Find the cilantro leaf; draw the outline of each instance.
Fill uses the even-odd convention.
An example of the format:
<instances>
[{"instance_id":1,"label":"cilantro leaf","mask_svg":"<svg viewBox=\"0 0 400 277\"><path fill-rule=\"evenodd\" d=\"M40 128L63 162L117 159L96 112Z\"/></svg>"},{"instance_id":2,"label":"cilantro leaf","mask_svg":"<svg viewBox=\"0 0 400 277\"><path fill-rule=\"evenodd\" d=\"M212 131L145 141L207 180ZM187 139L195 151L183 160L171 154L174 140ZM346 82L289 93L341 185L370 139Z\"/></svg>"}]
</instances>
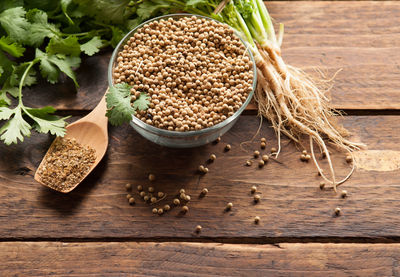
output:
<instances>
[{"instance_id":1,"label":"cilantro leaf","mask_svg":"<svg viewBox=\"0 0 400 277\"><path fill-rule=\"evenodd\" d=\"M51 55L58 54L62 54L75 56L79 56L81 51L81 46L78 41L78 37L71 35L64 39L54 36L56 37L51 38L50 42L46 48L46 52Z\"/></svg>"},{"instance_id":2,"label":"cilantro leaf","mask_svg":"<svg viewBox=\"0 0 400 277\"><path fill-rule=\"evenodd\" d=\"M39 49L36 49L36 57L40 59L41 65L40 69L42 70L41 74L54 82L56 73L55 73L53 68L48 65L51 64L57 66L59 70L63 72L70 78L74 81L76 87L79 87L76 78L74 71L73 72L72 67L76 67L80 62L80 57L67 57L63 55L49 55L43 52Z\"/></svg>"},{"instance_id":3,"label":"cilantro leaf","mask_svg":"<svg viewBox=\"0 0 400 277\"><path fill-rule=\"evenodd\" d=\"M190 0L186 2L186 6L193 7L197 7L198 5L207 3L207 0Z\"/></svg>"},{"instance_id":4,"label":"cilantro leaf","mask_svg":"<svg viewBox=\"0 0 400 277\"><path fill-rule=\"evenodd\" d=\"M0 24L9 35L12 40L19 42L24 42L28 36L27 30L29 29L30 23L26 20L25 16L26 12L22 7L16 7L14 8L8 9L4 11L0 14Z\"/></svg>"},{"instance_id":5,"label":"cilantro leaf","mask_svg":"<svg viewBox=\"0 0 400 277\"><path fill-rule=\"evenodd\" d=\"M2 0L2 5L0 7L0 13L4 11L5 10L16 7L22 7L24 3L23 4L23 0Z\"/></svg>"},{"instance_id":6,"label":"cilantro leaf","mask_svg":"<svg viewBox=\"0 0 400 277\"><path fill-rule=\"evenodd\" d=\"M25 70L28 65L28 63L23 63L16 66L12 65L13 70L10 77L9 82L12 87L18 87L23 74ZM23 81L23 86L30 86L37 83L36 75L36 71L33 69L31 69L26 76L24 82Z\"/></svg>"},{"instance_id":7,"label":"cilantro leaf","mask_svg":"<svg viewBox=\"0 0 400 277\"><path fill-rule=\"evenodd\" d=\"M109 119L110 123L115 126L117 126L130 121L135 111L131 104L131 96L130 89L133 88L126 83L119 83L112 87L110 87L108 92L106 95L107 109L106 115Z\"/></svg>"},{"instance_id":8,"label":"cilantro leaf","mask_svg":"<svg viewBox=\"0 0 400 277\"><path fill-rule=\"evenodd\" d=\"M8 108L4 107L0 107L0 118L9 120L0 128L0 140L4 141L6 145L14 144L18 143L18 140L23 141L25 136L29 137L31 132L31 127L24 119L22 115L22 111L20 106L18 106L12 110ZM11 118L12 114L14 116Z\"/></svg>"},{"instance_id":9,"label":"cilantro leaf","mask_svg":"<svg viewBox=\"0 0 400 277\"><path fill-rule=\"evenodd\" d=\"M140 97L135 100L133 104L133 108L136 110L146 110L148 107L150 103L149 99L151 98L146 94L147 93L141 92Z\"/></svg>"},{"instance_id":10,"label":"cilantro leaf","mask_svg":"<svg viewBox=\"0 0 400 277\"><path fill-rule=\"evenodd\" d=\"M40 59L40 64L39 66L42 77L46 78L49 83L53 84L57 83L59 77L60 71L55 65L48 61L48 59Z\"/></svg>"},{"instance_id":11,"label":"cilantro leaf","mask_svg":"<svg viewBox=\"0 0 400 277\"><path fill-rule=\"evenodd\" d=\"M72 3L72 0L61 0L61 5L62 11L64 15L67 19L71 25L74 25L74 22L70 17L67 11L68 10L68 6Z\"/></svg>"},{"instance_id":12,"label":"cilantro leaf","mask_svg":"<svg viewBox=\"0 0 400 277\"><path fill-rule=\"evenodd\" d=\"M125 33L118 27L114 26L110 26L110 27L112 31L112 37L110 43L112 47L116 47L122 38L124 37Z\"/></svg>"},{"instance_id":13,"label":"cilantro leaf","mask_svg":"<svg viewBox=\"0 0 400 277\"><path fill-rule=\"evenodd\" d=\"M26 49L19 44L20 43L14 42L12 41L10 37L6 37L4 36L0 38L0 49L4 51L17 58L22 56L25 50Z\"/></svg>"},{"instance_id":14,"label":"cilantro leaf","mask_svg":"<svg viewBox=\"0 0 400 277\"><path fill-rule=\"evenodd\" d=\"M85 43L80 46L81 50L86 54L90 56L94 55L95 53L99 52L100 49L102 45L102 41L101 41L100 37L96 36L95 35L92 39Z\"/></svg>"},{"instance_id":15,"label":"cilantro leaf","mask_svg":"<svg viewBox=\"0 0 400 277\"><path fill-rule=\"evenodd\" d=\"M128 7L130 0L99 0L95 1L91 0L75 0L75 2L80 5L80 9L86 14L94 17L101 22L121 24L130 14Z\"/></svg>"},{"instance_id":16,"label":"cilantro leaf","mask_svg":"<svg viewBox=\"0 0 400 277\"><path fill-rule=\"evenodd\" d=\"M67 123L65 121L68 117L61 118L52 114L56 111L53 107L48 106L41 108L25 108L24 110L29 117L35 121L33 126L35 130L41 133L50 133L53 135L64 136L66 132L65 127Z\"/></svg>"},{"instance_id":17,"label":"cilantro leaf","mask_svg":"<svg viewBox=\"0 0 400 277\"><path fill-rule=\"evenodd\" d=\"M56 36L60 36L61 34L58 28L54 24L48 23L48 17L46 13L40 10L36 9L32 9L27 12L26 17L31 24L29 31L29 35L27 39L26 43L33 46L37 46L41 45L46 37L51 38Z\"/></svg>"},{"instance_id":18,"label":"cilantro leaf","mask_svg":"<svg viewBox=\"0 0 400 277\"><path fill-rule=\"evenodd\" d=\"M153 0L151 1L143 1L139 6L137 10L137 13L139 17L143 20L147 19L151 17L156 14L156 12L160 10L161 9L166 8L166 9L170 8L170 4L169 3L162 0Z\"/></svg>"}]
</instances>

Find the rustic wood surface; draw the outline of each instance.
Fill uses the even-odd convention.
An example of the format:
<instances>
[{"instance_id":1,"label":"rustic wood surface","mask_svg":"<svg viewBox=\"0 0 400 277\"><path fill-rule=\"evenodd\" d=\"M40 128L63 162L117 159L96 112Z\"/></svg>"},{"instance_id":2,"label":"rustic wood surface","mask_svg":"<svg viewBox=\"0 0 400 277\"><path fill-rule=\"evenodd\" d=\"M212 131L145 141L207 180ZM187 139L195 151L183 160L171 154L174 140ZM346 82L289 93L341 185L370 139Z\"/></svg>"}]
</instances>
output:
<instances>
[{"instance_id":1,"label":"rustic wood surface","mask_svg":"<svg viewBox=\"0 0 400 277\"><path fill-rule=\"evenodd\" d=\"M398 94L400 87L400 16L400 2L394 1L316 1L311 4L307 1L268 1L268 7L276 22L283 22L285 26L285 33L283 47L283 54L288 63L302 68L310 72L314 72L313 67L318 67L329 76L342 69L337 76L331 93L333 107L340 109L383 109L400 110L400 98ZM107 69L111 51L106 51L101 55L86 59L82 66L78 71L78 80L81 86L77 93L72 82L68 80L58 85L41 84L24 93L25 101L37 106L48 104L55 105L58 109L77 110L85 110L94 108L107 86ZM255 105L250 105L248 109L254 109Z\"/></svg>"},{"instance_id":2,"label":"rustic wood surface","mask_svg":"<svg viewBox=\"0 0 400 277\"><path fill-rule=\"evenodd\" d=\"M263 168L245 167L244 163L259 146L256 142L239 145L251 139L258 127L255 105L249 105L246 113L220 143L187 150L167 149L146 141L128 126L110 129L110 145L105 158L89 177L74 191L67 195L57 193L40 185L33 180L33 174L53 137L35 134L23 143L9 147L0 144L0 276L155 276L244 276L399 276L400 238L400 171L375 171L359 170L340 188L349 191L345 200L331 190L319 190L320 179L312 163L302 163L299 158L301 148L283 139L283 150L277 162L272 160ZM366 143L369 150L400 151L400 1L268 1L269 9L276 22L285 23L283 54L287 62L312 73L315 65L330 75L341 69L331 92L333 107L350 112L353 116L345 116L341 121L354 134L353 139ZM81 88L76 92L72 82L64 79L58 86L42 83L24 91L24 102L30 106L53 105L65 114L72 114L71 122L79 118L95 107L107 87L107 67L111 52L105 49L100 55L85 59L77 74ZM158 178L152 185L168 195L162 204L170 202L182 187L192 196L187 215L181 215L177 207L161 216L151 214L153 206L143 203L134 188L133 193L137 203L133 206L128 205L124 186L127 182L147 188L150 184L146 176L152 171ZM334 165L341 178L350 170L343 153L333 153ZM266 152L278 145L273 132L265 121L256 141L263 135L268 141ZM199 164L205 163L211 153L217 154L217 161L208 165L210 172L201 178L196 171ZM250 191L251 185L258 185L261 202L254 205ZM203 187L209 188L209 194L203 198L197 197ZM235 204L231 212L223 211L227 201ZM224 154L225 143L232 144L232 150ZM333 214L336 207L340 207L343 213L338 217ZM203 228L200 233L195 233L195 227L199 223ZM253 217L261 216L260 224L254 224ZM319 160L326 170L326 160Z\"/></svg>"},{"instance_id":3,"label":"rustic wood surface","mask_svg":"<svg viewBox=\"0 0 400 277\"><path fill-rule=\"evenodd\" d=\"M319 186L320 179L312 162L304 163L299 160L300 152L285 139L282 144L284 148L278 162L271 161L261 170L255 165L247 168L244 164L255 149L260 149L258 141L245 147L246 152L240 148L240 143L251 139L259 124L257 117L248 115L241 117L237 124L224 136L219 144L184 150L163 148L144 139L129 127L111 128L109 149L103 161L79 187L68 195L57 193L36 183L31 177L51 141L48 137L35 135L26 143L10 147L0 146L0 206L0 239L12 240L17 238L36 239L78 238L97 239L189 239L210 238L224 240L246 239L262 242L303 238L345 237L382 238L399 237L400 219L398 212L400 205L400 195L399 170L386 172L356 171L351 179L342 186L349 192L348 199L343 199L330 190L320 191ZM400 150L400 119L396 116L349 116L344 118L345 126L357 135L357 139L367 143L370 149L387 150ZM176 207L163 216L153 215L150 210L154 207L142 202L135 188L133 193L137 201L136 206L128 206L124 185L129 181L135 187L140 184L146 188L150 185L146 175L152 171L158 179L151 185L169 195L162 204L170 203L182 187L192 196L189 213L182 217ZM201 179L196 172L198 165L204 163L212 152L217 155L217 160L208 166L211 171ZM344 154L334 154L335 169L343 177L350 169L344 158ZM268 139L267 153L271 147L277 147L273 132L265 122L260 133ZM253 204L249 188L257 184L262 197L260 204ZM197 197L204 186L211 192L201 200ZM227 202L234 202L234 207L231 212L223 212ZM333 211L339 205L344 215L335 218ZM193 231L197 224L202 225L203 231L198 236ZM232 144L232 150L224 154L223 149L226 143ZM257 215L261 217L261 224L255 225L252 218Z\"/></svg>"},{"instance_id":4,"label":"rustic wood surface","mask_svg":"<svg viewBox=\"0 0 400 277\"><path fill-rule=\"evenodd\" d=\"M54 242L5 242L0 245L0 276L12 276L19 274L26 276L36 275L59 276L71 275L76 276L208 276L399 276L400 244L394 244L299 244L253 245L249 244L189 243L149 243L121 242L68 243Z\"/></svg>"}]
</instances>

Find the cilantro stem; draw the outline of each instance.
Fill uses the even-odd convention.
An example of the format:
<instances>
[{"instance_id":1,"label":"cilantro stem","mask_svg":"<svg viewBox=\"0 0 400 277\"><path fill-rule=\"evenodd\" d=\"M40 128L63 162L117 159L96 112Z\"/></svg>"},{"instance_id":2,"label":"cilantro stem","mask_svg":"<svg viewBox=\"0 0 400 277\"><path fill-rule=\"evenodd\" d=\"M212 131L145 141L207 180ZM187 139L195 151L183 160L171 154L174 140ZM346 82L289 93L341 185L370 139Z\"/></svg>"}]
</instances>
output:
<instances>
[{"instance_id":1,"label":"cilantro stem","mask_svg":"<svg viewBox=\"0 0 400 277\"><path fill-rule=\"evenodd\" d=\"M28 63L28 65L24 72L22 76L19 84L18 99L19 106L23 106L22 101L22 88L25 81L26 77L28 74L31 68L38 62L39 62L39 59L35 58L37 59L35 59Z\"/></svg>"}]
</instances>

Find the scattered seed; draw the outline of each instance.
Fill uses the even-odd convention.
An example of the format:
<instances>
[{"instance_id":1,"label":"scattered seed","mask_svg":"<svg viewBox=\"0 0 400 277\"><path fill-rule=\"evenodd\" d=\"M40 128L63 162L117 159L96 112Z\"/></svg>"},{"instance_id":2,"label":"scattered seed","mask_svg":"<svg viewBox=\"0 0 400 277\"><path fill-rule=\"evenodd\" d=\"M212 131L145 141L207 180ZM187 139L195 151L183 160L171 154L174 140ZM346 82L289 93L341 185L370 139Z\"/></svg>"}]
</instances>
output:
<instances>
[{"instance_id":1,"label":"scattered seed","mask_svg":"<svg viewBox=\"0 0 400 277\"><path fill-rule=\"evenodd\" d=\"M301 153L300 160L302 161L306 161L306 155L302 154Z\"/></svg>"},{"instance_id":2,"label":"scattered seed","mask_svg":"<svg viewBox=\"0 0 400 277\"><path fill-rule=\"evenodd\" d=\"M182 213L187 213L189 210L188 206L185 205L181 207L183 208L181 209Z\"/></svg>"},{"instance_id":3,"label":"scattered seed","mask_svg":"<svg viewBox=\"0 0 400 277\"><path fill-rule=\"evenodd\" d=\"M146 194L143 198L145 202L146 200L146 202L149 201L150 197L147 195Z\"/></svg>"},{"instance_id":4,"label":"scattered seed","mask_svg":"<svg viewBox=\"0 0 400 277\"><path fill-rule=\"evenodd\" d=\"M161 215L165 212L164 211L161 207L160 209L157 210L159 211L157 211L159 215Z\"/></svg>"},{"instance_id":5,"label":"scattered seed","mask_svg":"<svg viewBox=\"0 0 400 277\"><path fill-rule=\"evenodd\" d=\"M144 197L146 194L146 192L142 191L138 194L142 197Z\"/></svg>"},{"instance_id":6,"label":"scattered seed","mask_svg":"<svg viewBox=\"0 0 400 277\"><path fill-rule=\"evenodd\" d=\"M253 154L254 157L257 158L259 157L260 153L258 150L255 150Z\"/></svg>"},{"instance_id":7,"label":"scattered seed","mask_svg":"<svg viewBox=\"0 0 400 277\"><path fill-rule=\"evenodd\" d=\"M335 213L338 217L340 215L341 211L342 210L338 207L336 208L335 209Z\"/></svg>"},{"instance_id":8,"label":"scattered seed","mask_svg":"<svg viewBox=\"0 0 400 277\"><path fill-rule=\"evenodd\" d=\"M351 155L346 155L346 158L345 159L347 163L351 163L353 160Z\"/></svg>"},{"instance_id":9,"label":"scattered seed","mask_svg":"<svg viewBox=\"0 0 400 277\"><path fill-rule=\"evenodd\" d=\"M341 192L341 196L342 198L346 198L347 196L347 190L342 190Z\"/></svg>"},{"instance_id":10,"label":"scattered seed","mask_svg":"<svg viewBox=\"0 0 400 277\"><path fill-rule=\"evenodd\" d=\"M252 164L251 160L247 160L246 162L246 166L251 166Z\"/></svg>"},{"instance_id":11,"label":"scattered seed","mask_svg":"<svg viewBox=\"0 0 400 277\"><path fill-rule=\"evenodd\" d=\"M164 207L165 212L166 211L169 211L170 209L170 205L166 204Z\"/></svg>"},{"instance_id":12,"label":"scattered seed","mask_svg":"<svg viewBox=\"0 0 400 277\"><path fill-rule=\"evenodd\" d=\"M138 191L142 191L143 190L143 186L142 185L138 185L137 188Z\"/></svg>"},{"instance_id":13,"label":"scattered seed","mask_svg":"<svg viewBox=\"0 0 400 277\"><path fill-rule=\"evenodd\" d=\"M127 194L126 197L128 200L133 196L131 194Z\"/></svg>"},{"instance_id":14,"label":"scattered seed","mask_svg":"<svg viewBox=\"0 0 400 277\"><path fill-rule=\"evenodd\" d=\"M218 143L221 141L221 137L219 137L213 142Z\"/></svg>"},{"instance_id":15,"label":"scattered seed","mask_svg":"<svg viewBox=\"0 0 400 277\"><path fill-rule=\"evenodd\" d=\"M155 181L156 177L154 174L149 174L148 178L150 182L151 181Z\"/></svg>"},{"instance_id":16,"label":"scattered seed","mask_svg":"<svg viewBox=\"0 0 400 277\"><path fill-rule=\"evenodd\" d=\"M202 189L201 193L203 196L207 194L208 193L208 189L207 188L203 188L203 191Z\"/></svg>"},{"instance_id":17,"label":"scattered seed","mask_svg":"<svg viewBox=\"0 0 400 277\"><path fill-rule=\"evenodd\" d=\"M185 198L186 201L190 201L191 199L190 195L186 195Z\"/></svg>"},{"instance_id":18,"label":"scattered seed","mask_svg":"<svg viewBox=\"0 0 400 277\"><path fill-rule=\"evenodd\" d=\"M262 137L260 141L266 143L267 142L266 138L263 137L263 139Z\"/></svg>"},{"instance_id":19,"label":"scattered seed","mask_svg":"<svg viewBox=\"0 0 400 277\"><path fill-rule=\"evenodd\" d=\"M262 159L265 163L266 162L269 160L269 156L267 155L262 155Z\"/></svg>"},{"instance_id":20,"label":"scattered seed","mask_svg":"<svg viewBox=\"0 0 400 277\"><path fill-rule=\"evenodd\" d=\"M271 153L276 153L277 151L278 150L274 147L271 148Z\"/></svg>"},{"instance_id":21,"label":"scattered seed","mask_svg":"<svg viewBox=\"0 0 400 277\"><path fill-rule=\"evenodd\" d=\"M211 154L209 159L211 162L216 160L216 155L215 154Z\"/></svg>"},{"instance_id":22,"label":"scattered seed","mask_svg":"<svg viewBox=\"0 0 400 277\"><path fill-rule=\"evenodd\" d=\"M254 194L257 190L257 188L254 184L251 188L251 193L253 193Z\"/></svg>"},{"instance_id":23,"label":"scattered seed","mask_svg":"<svg viewBox=\"0 0 400 277\"><path fill-rule=\"evenodd\" d=\"M132 196L130 199L129 197L129 204L131 205L135 204L135 200Z\"/></svg>"},{"instance_id":24,"label":"scattered seed","mask_svg":"<svg viewBox=\"0 0 400 277\"><path fill-rule=\"evenodd\" d=\"M266 143L265 142L261 142L260 145L261 149L265 149L266 147Z\"/></svg>"},{"instance_id":25,"label":"scattered seed","mask_svg":"<svg viewBox=\"0 0 400 277\"><path fill-rule=\"evenodd\" d=\"M159 192L158 191L157 196L160 198L164 197L165 193L164 195L164 192Z\"/></svg>"},{"instance_id":26,"label":"scattered seed","mask_svg":"<svg viewBox=\"0 0 400 277\"><path fill-rule=\"evenodd\" d=\"M311 158L312 157L308 154L306 155L305 156L305 160L308 162Z\"/></svg>"},{"instance_id":27,"label":"scattered seed","mask_svg":"<svg viewBox=\"0 0 400 277\"><path fill-rule=\"evenodd\" d=\"M153 208L152 211L153 214L157 214L158 213L158 209L157 208Z\"/></svg>"},{"instance_id":28,"label":"scattered seed","mask_svg":"<svg viewBox=\"0 0 400 277\"><path fill-rule=\"evenodd\" d=\"M173 204L177 206L180 204L180 200L176 198L173 200Z\"/></svg>"},{"instance_id":29,"label":"scattered seed","mask_svg":"<svg viewBox=\"0 0 400 277\"><path fill-rule=\"evenodd\" d=\"M225 147L225 151L229 151L231 149L231 145L229 144L228 143Z\"/></svg>"},{"instance_id":30,"label":"scattered seed","mask_svg":"<svg viewBox=\"0 0 400 277\"><path fill-rule=\"evenodd\" d=\"M254 219L255 224L259 224L260 218L259 216L255 216Z\"/></svg>"},{"instance_id":31,"label":"scattered seed","mask_svg":"<svg viewBox=\"0 0 400 277\"><path fill-rule=\"evenodd\" d=\"M266 163L262 160L261 159L258 163L259 168L262 168L265 164Z\"/></svg>"},{"instance_id":32,"label":"scattered seed","mask_svg":"<svg viewBox=\"0 0 400 277\"><path fill-rule=\"evenodd\" d=\"M261 198L260 195L255 195L254 198L254 202L257 203L259 202Z\"/></svg>"},{"instance_id":33,"label":"scattered seed","mask_svg":"<svg viewBox=\"0 0 400 277\"><path fill-rule=\"evenodd\" d=\"M204 169L203 173L208 173L209 171L210 170L206 167L204 167Z\"/></svg>"},{"instance_id":34,"label":"scattered seed","mask_svg":"<svg viewBox=\"0 0 400 277\"><path fill-rule=\"evenodd\" d=\"M180 189L179 193L181 194L185 194L185 189L181 188L183 189Z\"/></svg>"},{"instance_id":35,"label":"scattered seed","mask_svg":"<svg viewBox=\"0 0 400 277\"><path fill-rule=\"evenodd\" d=\"M151 197L150 200L151 203L153 203L157 202L157 198L155 197Z\"/></svg>"},{"instance_id":36,"label":"scattered seed","mask_svg":"<svg viewBox=\"0 0 400 277\"><path fill-rule=\"evenodd\" d=\"M182 193L180 195L180 199L185 200L186 198L186 194Z\"/></svg>"},{"instance_id":37,"label":"scattered seed","mask_svg":"<svg viewBox=\"0 0 400 277\"><path fill-rule=\"evenodd\" d=\"M197 225L195 229L196 233L200 233L202 228L200 225Z\"/></svg>"},{"instance_id":38,"label":"scattered seed","mask_svg":"<svg viewBox=\"0 0 400 277\"><path fill-rule=\"evenodd\" d=\"M154 187L148 187L148 191L152 193L153 191L154 193Z\"/></svg>"},{"instance_id":39,"label":"scattered seed","mask_svg":"<svg viewBox=\"0 0 400 277\"><path fill-rule=\"evenodd\" d=\"M325 182L320 182L320 185L319 186L322 191L325 187Z\"/></svg>"},{"instance_id":40,"label":"scattered seed","mask_svg":"<svg viewBox=\"0 0 400 277\"><path fill-rule=\"evenodd\" d=\"M132 184L128 183L125 185L126 190L129 191L132 189Z\"/></svg>"},{"instance_id":41,"label":"scattered seed","mask_svg":"<svg viewBox=\"0 0 400 277\"><path fill-rule=\"evenodd\" d=\"M202 165L201 164L198 168L198 171L202 173L204 173L204 171L205 167Z\"/></svg>"},{"instance_id":42,"label":"scattered seed","mask_svg":"<svg viewBox=\"0 0 400 277\"><path fill-rule=\"evenodd\" d=\"M307 150L303 150L302 153L303 155L307 155L308 154Z\"/></svg>"},{"instance_id":43,"label":"scattered seed","mask_svg":"<svg viewBox=\"0 0 400 277\"><path fill-rule=\"evenodd\" d=\"M225 208L225 210L229 211L230 210L232 209L233 205L234 204L230 202L228 203L227 204Z\"/></svg>"}]
</instances>

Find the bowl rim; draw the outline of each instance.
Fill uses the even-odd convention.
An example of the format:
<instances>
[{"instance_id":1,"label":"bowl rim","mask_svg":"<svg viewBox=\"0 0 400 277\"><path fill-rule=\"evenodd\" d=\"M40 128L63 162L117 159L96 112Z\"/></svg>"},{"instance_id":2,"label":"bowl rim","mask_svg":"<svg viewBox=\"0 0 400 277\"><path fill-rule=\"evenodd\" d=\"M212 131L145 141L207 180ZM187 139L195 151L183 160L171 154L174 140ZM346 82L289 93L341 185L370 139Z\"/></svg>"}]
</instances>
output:
<instances>
[{"instance_id":1,"label":"bowl rim","mask_svg":"<svg viewBox=\"0 0 400 277\"><path fill-rule=\"evenodd\" d=\"M162 136L189 137L209 133L222 128L237 118L246 108L253 97L257 82L257 74L256 63L253 55L247 42L243 40L239 33L233 28L227 24L210 17L187 13L175 13L173 14L168 14L153 18L140 24L127 33L119 42L113 51L108 67L108 83L109 87L113 86L112 72L116 59L121 47L136 31L145 25L154 21L168 18L197 17L215 21L219 23L224 24L230 27L246 48L246 50L253 64L253 80L252 89L245 101L237 111L231 116L216 125L198 130L186 131L174 131L158 128L142 121L134 115L132 115L131 125L134 124L141 128L152 132Z\"/></svg>"}]
</instances>

